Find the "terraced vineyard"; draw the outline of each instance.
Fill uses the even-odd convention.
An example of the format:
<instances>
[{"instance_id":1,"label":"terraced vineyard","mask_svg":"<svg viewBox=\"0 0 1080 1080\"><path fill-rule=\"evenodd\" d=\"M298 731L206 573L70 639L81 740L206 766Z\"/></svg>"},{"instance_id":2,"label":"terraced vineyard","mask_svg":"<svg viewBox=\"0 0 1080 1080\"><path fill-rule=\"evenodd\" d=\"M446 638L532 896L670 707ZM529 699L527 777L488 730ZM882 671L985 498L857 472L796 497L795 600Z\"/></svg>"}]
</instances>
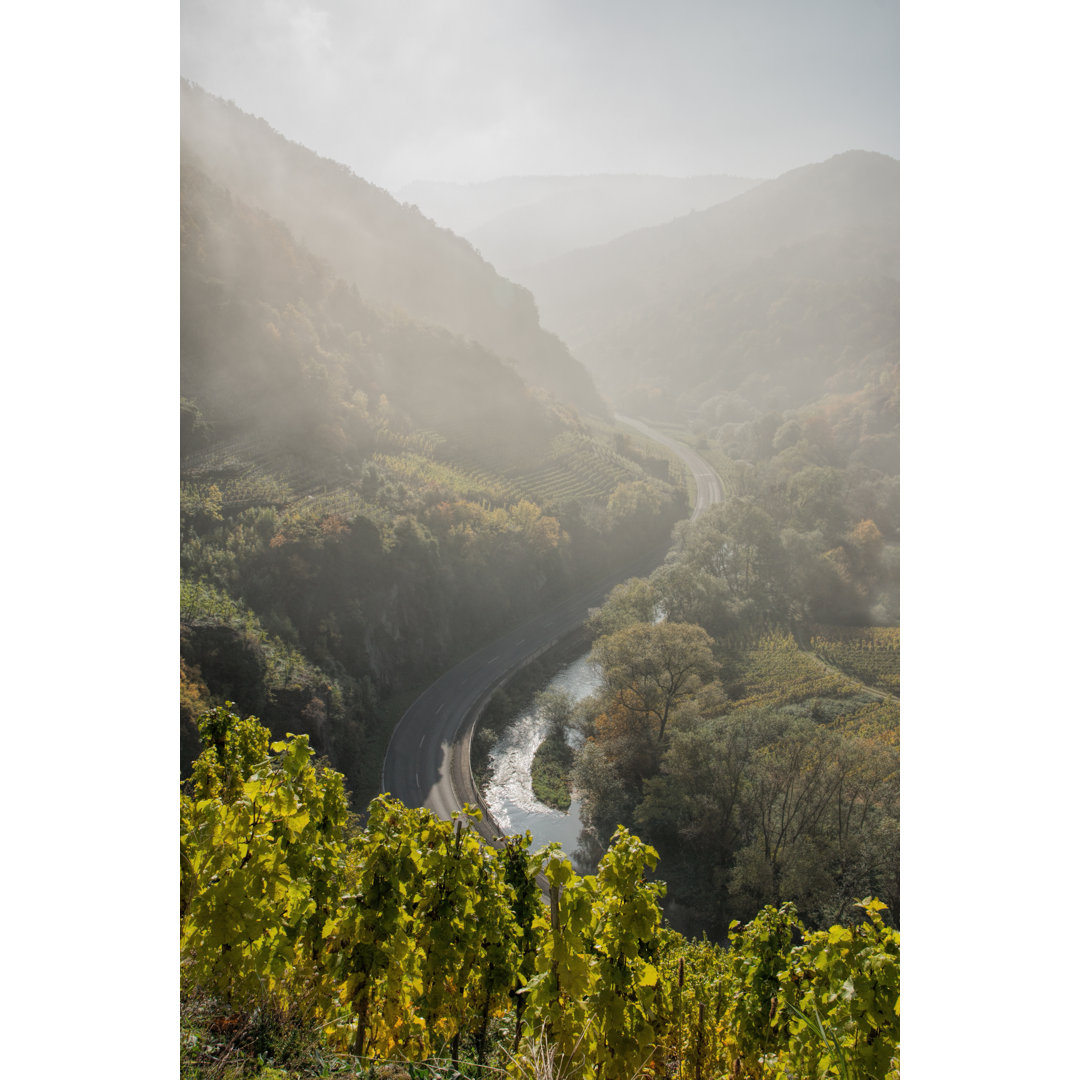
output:
<instances>
[{"instance_id":1,"label":"terraced vineyard","mask_svg":"<svg viewBox=\"0 0 1080 1080\"><path fill-rule=\"evenodd\" d=\"M725 683L738 689L733 708L761 707L772 709L810 704L821 710L823 700L849 703L838 708L830 707L829 712L838 717L854 711L856 706L870 699L860 685L851 679L825 671L814 657L801 650L789 632L774 631L753 639L730 643L734 648L729 653Z\"/></svg>"},{"instance_id":2,"label":"terraced vineyard","mask_svg":"<svg viewBox=\"0 0 1080 1080\"><path fill-rule=\"evenodd\" d=\"M565 433L556 438L548 455L531 468L520 470L513 474L514 480L536 500L551 505L570 499L592 499L608 496L620 482L645 479L646 474L642 468L595 439L579 433Z\"/></svg>"},{"instance_id":3,"label":"terraced vineyard","mask_svg":"<svg viewBox=\"0 0 1080 1080\"><path fill-rule=\"evenodd\" d=\"M510 480L480 467L464 467L409 452L394 454L377 454L372 458L390 481L404 483L414 492L450 491L462 498L486 506L492 502L511 504L523 497L523 492Z\"/></svg>"},{"instance_id":4,"label":"terraced vineyard","mask_svg":"<svg viewBox=\"0 0 1080 1080\"><path fill-rule=\"evenodd\" d=\"M492 461L475 459L455 471L477 485L501 496L508 504L524 498L551 509L573 500L583 501L606 500L620 483L649 480L649 474L639 463L620 453L607 441L616 429L597 423L595 434L580 432L565 432L553 438L547 453L529 465L504 468ZM682 466L675 458L669 464L670 482L676 485L685 484ZM649 453L654 456L658 448L656 444L648 444Z\"/></svg>"},{"instance_id":5,"label":"terraced vineyard","mask_svg":"<svg viewBox=\"0 0 1080 1080\"><path fill-rule=\"evenodd\" d=\"M433 432L419 431L404 433L387 428L379 431L372 460L391 483L401 482L415 492L440 490L491 508L496 505L508 506L524 498L549 507L571 500L605 500L620 483L648 479L647 470L606 444L606 430L595 436L580 432L566 432L553 439L548 453L530 465L506 468L495 462L458 458L452 462L441 455L443 436ZM370 508L358 494L359 485L346 480L337 488L327 489L325 473L316 475L301 458L272 443L247 441L224 444L186 458L182 463L182 478L187 482L215 483L221 493L223 510L238 511L260 504L284 508L314 499L326 513L365 513ZM669 464L672 483L685 483L681 465L674 459Z\"/></svg>"},{"instance_id":6,"label":"terraced vineyard","mask_svg":"<svg viewBox=\"0 0 1080 1080\"><path fill-rule=\"evenodd\" d=\"M223 511L238 512L253 506L268 505L283 507L321 487L322 483L316 474L298 457L267 441L246 441L218 445L181 461L182 482L215 483L221 494Z\"/></svg>"},{"instance_id":7,"label":"terraced vineyard","mask_svg":"<svg viewBox=\"0 0 1080 1080\"><path fill-rule=\"evenodd\" d=\"M328 487L325 467L312 465L299 454L270 440L247 439L219 444L184 458L181 463L182 482L215 483L221 493L223 510L233 512L261 505L271 505L281 508L314 499L338 499L332 512L342 513L357 503L356 485L345 478L338 487ZM431 458L445 440L439 433L423 430L402 432L384 425L374 432L375 460L392 460L401 457L410 462L426 461L429 467L437 468ZM398 470L406 478L415 478L418 473L417 465L408 465ZM441 477L453 490L458 490L450 473ZM476 486L483 489L490 478L484 476ZM367 512L358 505L354 512Z\"/></svg>"},{"instance_id":8,"label":"terraced vineyard","mask_svg":"<svg viewBox=\"0 0 1080 1080\"><path fill-rule=\"evenodd\" d=\"M900 632L898 627L841 627L814 625L811 632L811 648L828 663L864 683L897 696L900 692Z\"/></svg>"}]
</instances>

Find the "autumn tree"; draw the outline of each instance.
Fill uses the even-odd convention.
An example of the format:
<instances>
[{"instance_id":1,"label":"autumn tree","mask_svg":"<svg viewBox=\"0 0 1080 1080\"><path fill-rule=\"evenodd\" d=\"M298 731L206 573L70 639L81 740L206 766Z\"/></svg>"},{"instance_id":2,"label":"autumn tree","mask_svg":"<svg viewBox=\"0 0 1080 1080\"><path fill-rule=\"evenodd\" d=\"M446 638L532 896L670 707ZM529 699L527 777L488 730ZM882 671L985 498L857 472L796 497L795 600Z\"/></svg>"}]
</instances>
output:
<instances>
[{"instance_id":1,"label":"autumn tree","mask_svg":"<svg viewBox=\"0 0 1080 1080\"><path fill-rule=\"evenodd\" d=\"M717 676L717 666L712 653L713 641L699 625L663 621L658 623L637 622L598 640L593 648L591 658L601 666L604 693L610 700L615 700L646 729L654 729L657 743L663 742L672 710L708 680Z\"/></svg>"}]
</instances>

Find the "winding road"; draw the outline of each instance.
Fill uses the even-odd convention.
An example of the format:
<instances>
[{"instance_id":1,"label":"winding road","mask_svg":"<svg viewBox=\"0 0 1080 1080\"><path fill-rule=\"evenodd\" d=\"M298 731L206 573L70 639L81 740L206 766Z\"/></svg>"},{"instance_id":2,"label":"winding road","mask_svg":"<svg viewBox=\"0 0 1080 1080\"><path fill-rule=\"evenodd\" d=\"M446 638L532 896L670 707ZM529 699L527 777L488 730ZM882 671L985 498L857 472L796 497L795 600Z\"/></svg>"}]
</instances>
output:
<instances>
[{"instance_id":1,"label":"winding road","mask_svg":"<svg viewBox=\"0 0 1080 1080\"><path fill-rule=\"evenodd\" d=\"M695 481L696 489L696 501L690 520L696 520L707 507L721 501L724 496L722 483L712 467L694 451L684 444L657 431L641 421L616 414L616 419L620 422L636 429L651 439L662 444L679 456L690 470Z\"/></svg>"},{"instance_id":2,"label":"winding road","mask_svg":"<svg viewBox=\"0 0 1080 1080\"><path fill-rule=\"evenodd\" d=\"M614 586L630 577L647 575L663 561L668 544L626 566L589 589L524 622L451 668L414 700L394 729L383 763L382 788L410 807L427 807L446 820L466 802L484 807L471 775L469 729L493 691L524 666L581 625L591 609L599 606ZM674 451L694 475L697 493L692 520L724 496L721 482L710 466L695 451L639 421L617 416L618 420ZM491 840L500 832L485 810L479 829Z\"/></svg>"}]
</instances>

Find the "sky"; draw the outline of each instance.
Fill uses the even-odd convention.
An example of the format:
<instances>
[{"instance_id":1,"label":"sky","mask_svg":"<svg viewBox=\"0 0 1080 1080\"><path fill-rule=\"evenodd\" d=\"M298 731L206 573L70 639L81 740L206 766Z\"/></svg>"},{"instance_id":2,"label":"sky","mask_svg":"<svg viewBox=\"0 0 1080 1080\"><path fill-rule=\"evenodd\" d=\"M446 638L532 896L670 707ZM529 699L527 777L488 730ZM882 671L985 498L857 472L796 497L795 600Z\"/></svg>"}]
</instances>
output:
<instances>
[{"instance_id":1,"label":"sky","mask_svg":"<svg viewBox=\"0 0 1080 1080\"><path fill-rule=\"evenodd\" d=\"M504 176L633 173L684 176L718 173L766 178L853 148L899 155L899 2L890 0L428 0L180 0L180 74L271 124L277 131L392 191L413 180L478 181Z\"/></svg>"}]
</instances>

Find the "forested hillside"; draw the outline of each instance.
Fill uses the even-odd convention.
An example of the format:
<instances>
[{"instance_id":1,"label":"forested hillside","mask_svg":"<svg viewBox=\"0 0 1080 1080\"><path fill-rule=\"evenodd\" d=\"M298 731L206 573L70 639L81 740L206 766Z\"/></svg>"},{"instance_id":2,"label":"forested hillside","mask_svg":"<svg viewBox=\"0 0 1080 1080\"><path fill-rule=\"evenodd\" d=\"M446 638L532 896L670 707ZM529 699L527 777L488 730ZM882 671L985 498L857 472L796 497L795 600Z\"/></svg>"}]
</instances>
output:
<instances>
[{"instance_id":1,"label":"forested hillside","mask_svg":"<svg viewBox=\"0 0 1080 1080\"><path fill-rule=\"evenodd\" d=\"M283 222L300 245L328 263L334 275L356 286L366 300L397 307L412 318L442 326L459 335L472 338L517 367L525 380L584 410L602 413L604 408L589 377L560 340L540 327L535 302L526 290L501 277L465 241L342 166L280 136L264 122L186 82L181 87L181 135L183 144L215 181L242 195L246 202Z\"/></svg>"},{"instance_id":2,"label":"forested hillside","mask_svg":"<svg viewBox=\"0 0 1080 1080\"><path fill-rule=\"evenodd\" d=\"M866 393L895 385L898 356L898 240L899 166L893 158L855 150L788 173L710 209L585 250L569 254L521 275L539 301L546 323L565 338L604 389L625 409L651 415L696 416L707 424L739 411L769 412L800 408L825 398Z\"/></svg>"},{"instance_id":3,"label":"forested hillside","mask_svg":"<svg viewBox=\"0 0 1080 1080\"><path fill-rule=\"evenodd\" d=\"M181 761L185 770L197 753L194 720L205 707L229 700L263 717L275 733L306 732L364 800L375 793L387 732L410 694L477 643L666 536L686 502L685 484L644 448L615 443L614 433L524 382L520 371L484 346L380 304L299 243L289 226L249 202L243 173L218 174L184 141L181 158ZM276 156L261 163L249 146L251 172L277 176L283 191L298 182ZM421 251L406 258L404 240L397 262L434 274ZM308 152L294 148L306 169Z\"/></svg>"}]
</instances>

